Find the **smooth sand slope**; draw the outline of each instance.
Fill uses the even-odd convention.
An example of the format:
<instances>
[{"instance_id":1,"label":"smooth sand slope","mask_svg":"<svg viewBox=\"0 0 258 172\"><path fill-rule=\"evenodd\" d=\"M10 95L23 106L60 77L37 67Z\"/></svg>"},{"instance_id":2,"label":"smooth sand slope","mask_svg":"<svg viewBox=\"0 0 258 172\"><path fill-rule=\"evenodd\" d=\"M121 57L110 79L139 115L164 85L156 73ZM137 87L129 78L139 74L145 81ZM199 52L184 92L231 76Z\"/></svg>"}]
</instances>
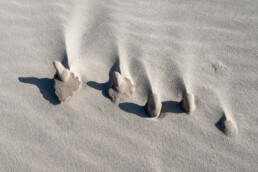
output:
<instances>
[{"instance_id":1,"label":"smooth sand slope","mask_svg":"<svg viewBox=\"0 0 258 172\"><path fill-rule=\"evenodd\" d=\"M0 117L0 171L139 171L258 171L258 104L258 13L257 0L240 1L200 1L196 2L143 0L76 0L46 0L42 1L36 0L0 0L0 75Z\"/></svg>"}]
</instances>

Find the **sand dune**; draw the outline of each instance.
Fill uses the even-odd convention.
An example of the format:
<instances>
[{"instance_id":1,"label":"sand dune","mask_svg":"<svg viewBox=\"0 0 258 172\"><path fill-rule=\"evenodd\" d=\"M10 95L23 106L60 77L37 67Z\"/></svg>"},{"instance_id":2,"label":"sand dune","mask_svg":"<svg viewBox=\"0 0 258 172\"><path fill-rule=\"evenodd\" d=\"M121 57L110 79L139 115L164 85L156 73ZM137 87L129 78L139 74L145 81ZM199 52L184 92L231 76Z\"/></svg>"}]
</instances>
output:
<instances>
[{"instance_id":1,"label":"sand dune","mask_svg":"<svg viewBox=\"0 0 258 172\"><path fill-rule=\"evenodd\" d=\"M0 116L0 171L258 171L257 106L258 66L258 13L256 0L238 1L200 1L196 2L174 1L99 0L76 1L62 0L50 1L12 0L6 1L0 0L0 60L1 64L0 73ZM53 66L54 61L61 62L64 68L57 63ZM78 90L75 80L81 82ZM68 96L69 100L63 103L58 100L65 100Z\"/></svg>"}]
</instances>

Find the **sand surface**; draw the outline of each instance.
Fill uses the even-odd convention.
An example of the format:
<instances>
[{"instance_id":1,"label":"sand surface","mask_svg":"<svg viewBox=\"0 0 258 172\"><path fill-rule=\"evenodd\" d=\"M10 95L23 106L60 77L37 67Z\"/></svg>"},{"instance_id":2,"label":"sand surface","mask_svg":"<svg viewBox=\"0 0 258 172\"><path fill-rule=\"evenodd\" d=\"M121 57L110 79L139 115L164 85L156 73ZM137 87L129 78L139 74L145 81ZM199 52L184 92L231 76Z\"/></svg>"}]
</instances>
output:
<instances>
[{"instance_id":1,"label":"sand surface","mask_svg":"<svg viewBox=\"0 0 258 172\"><path fill-rule=\"evenodd\" d=\"M258 0L201 1L141 0L41 0L0 0L0 155L0 171L53 171L57 172L66 171L179 171L258 171L258 34ZM79 91L67 102L60 103L54 89L56 71L53 65L53 61L59 61L72 72L79 76L82 83ZM118 102L112 102L108 94L114 70L118 72L136 87L133 94ZM162 118L153 120L145 113L145 105L151 92L157 94L162 104ZM196 108L193 114L185 113L181 108L180 102L186 91L194 95ZM224 119L229 120L222 126Z\"/></svg>"}]
</instances>

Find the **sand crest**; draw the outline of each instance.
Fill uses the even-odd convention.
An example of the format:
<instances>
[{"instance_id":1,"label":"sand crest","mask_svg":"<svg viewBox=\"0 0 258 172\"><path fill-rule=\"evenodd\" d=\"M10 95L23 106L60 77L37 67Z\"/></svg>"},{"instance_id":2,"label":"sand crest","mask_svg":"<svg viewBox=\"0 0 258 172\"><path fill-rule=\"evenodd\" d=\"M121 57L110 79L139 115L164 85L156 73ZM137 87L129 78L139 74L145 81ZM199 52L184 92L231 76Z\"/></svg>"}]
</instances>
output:
<instances>
[{"instance_id":1,"label":"sand crest","mask_svg":"<svg viewBox=\"0 0 258 172\"><path fill-rule=\"evenodd\" d=\"M65 69L63 65L59 62L58 61L54 61L54 65L57 71L57 74L58 78L55 78L55 92L58 98L61 102L65 102L75 95L75 93L79 90L81 83L81 82L78 76L75 76L75 74L67 69Z\"/></svg>"},{"instance_id":2,"label":"sand crest","mask_svg":"<svg viewBox=\"0 0 258 172\"><path fill-rule=\"evenodd\" d=\"M196 109L195 100L195 98L193 94L191 93L184 93L183 98L183 100L181 102L181 106L182 108L186 113L193 114Z\"/></svg>"},{"instance_id":3,"label":"sand crest","mask_svg":"<svg viewBox=\"0 0 258 172\"><path fill-rule=\"evenodd\" d=\"M131 81L127 78L122 77L119 72L114 72L113 75L112 85L110 89L109 87L108 93L112 100L112 101L116 103L120 101L124 100L129 97L129 96L133 94L135 87L134 89L134 85L132 85Z\"/></svg>"},{"instance_id":4,"label":"sand crest","mask_svg":"<svg viewBox=\"0 0 258 172\"><path fill-rule=\"evenodd\" d=\"M159 118L161 114L162 104L160 100L160 98L158 94L154 93L152 93L149 97L145 107L146 107L146 111L149 116L155 118Z\"/></svg>"}]
</instances>

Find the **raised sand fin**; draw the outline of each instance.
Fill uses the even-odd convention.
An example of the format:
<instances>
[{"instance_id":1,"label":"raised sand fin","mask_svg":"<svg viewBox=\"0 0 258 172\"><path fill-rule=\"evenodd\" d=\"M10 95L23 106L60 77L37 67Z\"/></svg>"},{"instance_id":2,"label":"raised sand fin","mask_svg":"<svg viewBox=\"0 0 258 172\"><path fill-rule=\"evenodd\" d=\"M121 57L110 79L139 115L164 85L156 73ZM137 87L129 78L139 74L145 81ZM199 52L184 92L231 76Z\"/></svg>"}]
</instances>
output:
<instances>
[{"instance_id":1,"label":"raised sand fin","mask_svg":"<svg viewBox=\"0 0 258 172\"><path fill-rule=\"evenodd\" d=\"M118 91L123 92L123 89L125 88L121 87L121 86L123 82L123 78L122 77L118 72L114 72L113 75L113 86L118 92L120 92Z\"/></svg>"},{"instance_id":2,"label":"raised sand fin","mask_svg":"<svg viewBox=\"0 0 258 172\"><path fill-rule=\"evenodd\" d=\"M56 61L54 61L54 65L57 71L58 78L55 78L55 92L58 98L61 102L64 102L70 99L79 89L82 82L80 80L78 76L75 76L75 74L69 70L64 67L60 62Z\"/></svg>"},{"instance_id":3,"label":"raised sand fin","mask_svg":"<svg viewBox=\"0 0 258 172\"><path fill-rule=\"evenodd\" d=\"M122 77L120 73L116 72L114 72L113 75L112 85L110 89L109 87L108 93L111 98L114 103L115 101L115 103L125 99L134 93L135 88L134 86L128 78L126 78Z\"/></svg>"},{"instance_id":4,"label":"raised sand fin","mask_svg":"<svg viewBox=\"0 0 258 172\"><path fill-rule=\"evenodd\" d=\"M233 122L230 118L229 120L225 115L225 118L222 123L222 127L223 131L227 136L232 137L236 137L238 133L238 128L234 121Z\"/></svg>"},{"instance_id":5,"label":"raised sand fin","mask_svg":"<svg viewBox=\"0 0 258 172\"><path fill-rule=\"evenodd\" d=\"M67 80L69 77L70 73L68 69L64 69L66 68L59 62L58 61L54 61L54 65L55 67L59 78L63 81Z\"/></svg>"},{"instance_id":6,"label":"raised sand fin","mask_svg":"<svg viewBox=\"0 0 258 172\"><path fill-rule=\"evenodd\" d=\"M161 104L160 97L155 93L154 93L150 95L147 103L145 107L146 109L147 114L152 117L155 118L159 118L161 114L162 102Z\"/></svg>"},{"instance_id":7,"label":"raised sand fin","mask_svg":"<svg viewBox=\"0 0 258 172\"><path fill-rule=\"evenodd\" d=\"M191 93L186 93L188 92L184 93L183 98L183 100L181 102L181 106L183 110L187 113L191 114L194 113L195 109L196 111L195 99L194 95Z\"/></svg>"}]
</instances>

